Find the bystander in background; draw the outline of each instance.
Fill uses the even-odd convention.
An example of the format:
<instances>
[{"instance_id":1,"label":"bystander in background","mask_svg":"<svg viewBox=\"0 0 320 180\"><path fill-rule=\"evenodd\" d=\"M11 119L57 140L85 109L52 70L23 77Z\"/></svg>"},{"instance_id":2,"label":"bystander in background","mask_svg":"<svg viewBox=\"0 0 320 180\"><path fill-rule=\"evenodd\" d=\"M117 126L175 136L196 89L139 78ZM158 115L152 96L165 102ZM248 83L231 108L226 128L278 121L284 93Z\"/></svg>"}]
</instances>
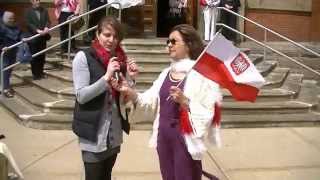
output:
<instances>
[{"instance_id":1,"label":"bystander in background","mask_svg":"<svg viewBox=\"0 0 320 180\"><path fill-rule=\"evenodd\" d=\"M49 18L48 11L40 5L40 0L30 0L31 4L31 6L27 11L25 17L25 19L29 36L32 36L38 34L42 35L28 42L31 53L33 54L37 53L46 48L46 43L51 37L49 33L48 32L50 24L50 20ZM32 59L31 63L30 61L32 74L33 76L33 80L39 80L46 77L44 73L45 55L46 57L45 53L44 53L32 58Z\"/></svg>"},{"instance_id":2,"label":"bystander in background","mask_svg":"<svg viewBox=\"0 0 320 180\"><path fill-rule=\"evenodd\" d=\"M19 28L16 23L15 15L14 13L9 11L5 11L2 17L2 23L0 23L0 53L2 52L2 48L11 46L12 45L18 43L21 39L22 35L22 31ZM3 82L4 96L8 98L12 98L14 96L14 92L10 85L10 80L12 69L9 69L3 72ZM11 49L10 49L4 53L3 60L3 68L7 67L15 63L16 61L16 56L18 48L16 47Z\"/></svg>"}]
</instances>

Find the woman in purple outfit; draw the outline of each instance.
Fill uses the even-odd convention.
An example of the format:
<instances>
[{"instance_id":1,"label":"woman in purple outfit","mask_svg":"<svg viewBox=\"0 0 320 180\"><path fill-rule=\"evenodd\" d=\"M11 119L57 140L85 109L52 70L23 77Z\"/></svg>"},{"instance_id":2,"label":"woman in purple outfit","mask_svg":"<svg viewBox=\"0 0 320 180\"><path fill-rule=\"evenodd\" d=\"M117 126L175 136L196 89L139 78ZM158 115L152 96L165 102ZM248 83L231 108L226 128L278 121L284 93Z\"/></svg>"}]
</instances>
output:
<instances>
[{"instance_id":1,"label":"woman in purple outfit","mask_svg":"<svg viewBox=\"0 0 320 180\"><path fill-rule=\"evenodd\" d=\"M216 104L220 104L222 98L217 84L205 78L197 72L191 69L195 61L202 51L204 46L201 39L195 29L191 25L182 24L174 27L171 32L167 41L167 47L171 60L170 67L163 70L150 89L143 93L138 93L133 89L129 87L125 81L121 84L113 83L114 86L132 100L135 105L130 114L130 118L140 119L147 116L140 113L149 113L154 120L152 136L150 140L150 145L156 148L158 153L162 178L165 180L201 180L202 172L202 168L201 159L206 150L204 143L205 137L210 137L217 141L216 133L212 127Z\"/></svg>"}]
</instances>

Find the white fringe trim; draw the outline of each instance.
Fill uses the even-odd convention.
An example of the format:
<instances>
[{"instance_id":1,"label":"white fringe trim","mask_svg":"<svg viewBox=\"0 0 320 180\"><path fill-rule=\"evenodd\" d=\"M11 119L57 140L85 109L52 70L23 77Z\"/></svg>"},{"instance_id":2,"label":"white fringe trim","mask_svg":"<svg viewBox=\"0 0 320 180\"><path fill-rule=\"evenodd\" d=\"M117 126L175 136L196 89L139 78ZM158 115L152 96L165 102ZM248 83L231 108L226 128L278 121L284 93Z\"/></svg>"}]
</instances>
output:
<instances>
[{"instance_id":1,"label":"white fringe trim","mask_svg":"<svg viewBox=\"0 0 320 180\"><path fill-rule=\"evenodd\" d=\"M222 146L222 142L220 130L220 126L216 127L210 127L208 133L207 137L209 141L209 143L218 147L219 148L223 147Z\"/></svg>"},{"instance_id":2,"label":"white fringe trim","mask_svg":"<svg viewBox=\"0 0 320 180\"><path fill-rule=\"evenodd\" d=\"M191 134L187 135L184 135L184 137L188 152L189 152L192 157L192 159L196 160L200 160L202 159L203 155L207 150L207 149L204 144L202 139L200 138L198 138Z\"/></svg>"}]
</instances>

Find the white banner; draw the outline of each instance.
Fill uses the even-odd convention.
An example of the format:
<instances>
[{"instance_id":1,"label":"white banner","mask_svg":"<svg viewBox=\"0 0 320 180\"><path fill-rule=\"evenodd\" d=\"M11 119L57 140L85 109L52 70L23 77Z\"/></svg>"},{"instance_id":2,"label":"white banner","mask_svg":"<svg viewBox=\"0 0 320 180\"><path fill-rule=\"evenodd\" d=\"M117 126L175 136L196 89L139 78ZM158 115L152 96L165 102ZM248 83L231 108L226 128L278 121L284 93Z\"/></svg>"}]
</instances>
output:
<instances>
[{"instance_id":1,"label":"white banner","mask_svg":"<svg viewBox=\"0 0 320 180\"><path fill-rule=\"evenodd\" d=\"M145 4L145 0L108 0L108 3L116 2L120 2L122 6L122 8L128 8L134 6L143 5ZM111 6L117 9L120 7L116 4L114 4L112 5Z\"/></svg>"}]
</instances>

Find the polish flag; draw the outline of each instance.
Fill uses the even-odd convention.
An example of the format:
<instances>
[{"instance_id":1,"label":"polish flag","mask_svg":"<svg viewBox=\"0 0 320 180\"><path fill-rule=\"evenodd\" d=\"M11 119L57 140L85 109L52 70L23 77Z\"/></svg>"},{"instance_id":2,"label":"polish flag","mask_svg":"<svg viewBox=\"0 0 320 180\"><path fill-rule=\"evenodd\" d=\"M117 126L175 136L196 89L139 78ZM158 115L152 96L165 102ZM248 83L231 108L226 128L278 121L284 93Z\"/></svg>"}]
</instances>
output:
<instances>
[{"instance_id":1,"label":"polish flag","mask_svg":"<svg viewBox=\"0 0 320 180\"><path fill-rule=\"evenodd\" d=\"M265 80L258 71L248 57L248 56L241 52L239 48L235 47L232 43L219 33L215 37L207 46L204 51L199 57L193 69L195 70L207 78L213 80L221 86L229 90L234 98L239 101L249 101L253 102L255 101L260 88L264 85Z\"/></svg>"}]
</instances>

